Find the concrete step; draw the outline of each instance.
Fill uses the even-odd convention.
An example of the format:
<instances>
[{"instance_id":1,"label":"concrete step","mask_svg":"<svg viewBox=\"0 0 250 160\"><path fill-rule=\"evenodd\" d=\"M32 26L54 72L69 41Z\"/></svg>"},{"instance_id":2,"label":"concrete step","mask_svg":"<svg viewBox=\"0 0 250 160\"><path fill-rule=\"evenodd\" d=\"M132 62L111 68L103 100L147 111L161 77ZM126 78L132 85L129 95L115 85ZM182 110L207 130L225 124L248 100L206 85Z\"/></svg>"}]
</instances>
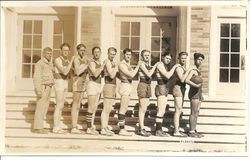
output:
<instances>
[{"instance_id":1,"label":"concrete step","mask_svg":"<svg viewBox=\"0 0 250 160\"><path fill-rule=\"evenodd\" d=\"M56 134L52 133L44 134L37 134L33 133L29 130L21 129L6 129L6 137L8 138L12 137L13 138L21 138L21 137L25 138L29 137L30 138L53 139L70 139L75 140L80 139L78 140L85 139L99 139L100 141L105 140L126 141L150 141L154 142L159 141L178 141L181 139L192 140L196 142L197 143L206 143L210 142L221 143L244 144L245 142L245 136L241 135L217 135L204 133L204 137L202 138L192 138L188 137L186 138L172 137L174 136L166 137L158 137L153 135L149 137L145 137L136 135L132 136L118 136L120 135L108 136L99 135L95 136L86 134L73 134L69 133L65 134ZM22 134L17 135L16 132L21 132Z\"/></svg>"},{"instance_id":2,"label":"concrete step","mask_svg":"<svg viewBox=\"0 0 250 160\"><path fill-rule=\"evenodd\" d=\"M200 122L197 126L197 130L201 132L208 133L219 133L221 134L226 133L245 134L246 130L246 126L238 125L224 125L212 124L214 125L203 123L205 124L200 124ZM32 122L23 121L11 120L7 120L6 123L6 128L22 128L31 129L32 127ZM129 129L134 131L137 127L136 126L137 122L134 118L132 119L127 118L126 121L126 127L129 127ZM61 125L63 129L64 128L67 129L71 128L71 126L70 121L65 121L63 120ZM150 130L154 130L154 121L149 121L144 124L148 125L148 129ZM189 124L188 125L188 120L184 121L182 121L181 126L182 127L188 128ZM100 129L100 121L95 121L95 123L97 127L97 129ZM112 123L111 126L116 130L118 129L116 123ZM53 121L48 121L49 125L49 126L47 127L52 128ZM169 123L165 123L169 126L173 125L172 124L170 121ZM82 127L85 129L86 129L86 125L85 123Z\"/></svg>"},{"instance_id":3,"label":"concrete step","mask_svg":"<svg viewBox=\"0 0 250 160\"><path fill-rule=\"evenodd\" d=\"M244 125L246 122L244 117L243 116L231 115L231 117L229 117L230 115L224 116L226 117L220 116L208 117L211 115L202 115L198 118L198 122L201 123L213 124L230 125ZM32 122L34 119L34 112L6 112L6 120L19 120ZM71 121L71 116L70 112L63 112L62 119L62 120L67 121ZM114 110L110 115L110 121L117 121L117 114ZM84 121L85 119L85 115L83 111L80 112L79 121ZM165 115L165 118L171 121L173 118L173 112ZM46 115L47 120L53 120L53 112L48 112L47 117ZM189 120L189 115L183 115L182 118L184 120ZM146 114L145 119L154 119L154 117L150 116L151 117L147 116L150 114ZM100 114L97 114L96 118L100 118ZM135 117L133 118L136 120L139 118Z\"/></svg>"},{"instance_id":4,"label":"concrete step","mask_svg":"<svg viewBox=\"0 0 250 160\"><path fill-rule=\"evenodd\" d=\"M57 139L58 135L54 136L56 137L50 138L29 138L7 137L5 143L6 141L6 152L13 154L26 154L35 153L39 154L43 153L51 154L60 153L60 155L65 155L72 154L76 155L87 154L96 154L96 153L104 155L116 154L143 155L143 156L148 155L161 156L172 155L173 152L178 152L179 156L191 155L195 154L192 152L213 153L223 153L224 156L233 153L247 153L246 144L237 143L215 143L214 141L206 142L204 140L203 144L200 140L192 139L178 139L174 140L166 139L162 139L155 141L149 141L146 139L151 139L152 137L145 139L138 139L142 137L137 137L134 139L129 139L131 138L126 136L124 140L119 139L115 140L104 137L101 141L100 139L101 135L96 138L92 136L88 136L85 138L76 139L68 138L63 138Z\"/></svg>"}]
</instances>

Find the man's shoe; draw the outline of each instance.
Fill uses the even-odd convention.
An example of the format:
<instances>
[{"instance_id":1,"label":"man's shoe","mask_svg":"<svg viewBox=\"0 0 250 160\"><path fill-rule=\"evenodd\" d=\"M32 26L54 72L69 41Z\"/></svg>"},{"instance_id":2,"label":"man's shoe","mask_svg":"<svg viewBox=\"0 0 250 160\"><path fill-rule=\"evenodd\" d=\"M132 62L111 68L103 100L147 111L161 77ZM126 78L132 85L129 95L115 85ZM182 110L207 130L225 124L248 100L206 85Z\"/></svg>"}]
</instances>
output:
<instances>
[{"instance_id":1,"label":"man's shoe","mask_svg":"<svg viewBox=\"0 0 250 160\"><path fill-rule=\"evenodd\" d=\"M196 129L195 132L199 138L205 137L204 136L204 135L198 132L197 131Z\"/></svg>"},{"instance_id":2,"label":"man's shoe","mask_svg":"<svg viewBox=\"0 0 250 160\"><path fill-rule=\"evenodd\" d=\"M169 137L170 135L162 130L156 130L155 135L155 136L164 137Z\"/></svg>"},{"instance_id":3,"label":"man's shoe","mask_svg":"<svg viewBox=\"0 0 250 160\"><path fill-rule=\"evenodd\" d=\"M53 128L52 133L57 134L64 134L68 133L68 131L61 129L54 129Z\"/></svg>"},{"instance_id":4,"label":"man's shoe","mask_svg":"<svg viewBox=\"0 0 250 160\"><path fill-rule=\"evenodd\" d=\"M94 128L92 127L87 129L87 134L94 135L99 135L99 132Z\"/></svg>"},{"instance_id":5,"label":"man's shoe","mask_svg":"<svg viewBox=\"0 0 250 160\"><path fill-rule=\"evenodd\" d=\"M44 129L36 129L32 130L33 133L42 134L48 134L50 132L48 130Z\"/></svg>"},{"instance_id":6,"label":"man's shoe","mask_svg":"<svg viewBox=\"0 0 250 160\"><path fill-rule=\"evenodd\" d=\"M187 137L187 135L179 131L175 131L173 135L175 137Z\"/></svg>"},{"instance_id":7,"label":"man's shoe","mask_svg":"<svg viewBox=\"0 0 250 160\"><path fill-rule=\"evenodd\" d=\"M151 133L146 131L145 129L142 129L138 130L138 135L145 136L143 137L147 137L151 136Z\"/></svg>"},{"instance_id":8,"label":"man's shoe","mask_svg":"<svg viewBox=\"0 0 250 160\"><path fill-rule=\"evenodd\" d=\"M100 133L102 134L100 135L113 136L114 134L115 133L109 130L107 129L109 128L103 128Z\"/></svg>"},{"instance_id":9,"label":"man's shoe","mask_svg":"<svg viewBox=\"0 0 250 160\"><path fill-rule=\"evenodd\" d=\"M133 136L134 134L127 131L128 130L122 129L119 131L119 135L124 136Z\"/></svg>"},{"instance_id":10,"label":"man's shoe","mask_svg":"<svg viewBox=\"0 0 250 160\"><path fill-rule=\"evenodd\" d=\"M84 134L84 132L80 130L75 127L71 129L71 133L74 134Z\"/></svg>"}]
</instances>

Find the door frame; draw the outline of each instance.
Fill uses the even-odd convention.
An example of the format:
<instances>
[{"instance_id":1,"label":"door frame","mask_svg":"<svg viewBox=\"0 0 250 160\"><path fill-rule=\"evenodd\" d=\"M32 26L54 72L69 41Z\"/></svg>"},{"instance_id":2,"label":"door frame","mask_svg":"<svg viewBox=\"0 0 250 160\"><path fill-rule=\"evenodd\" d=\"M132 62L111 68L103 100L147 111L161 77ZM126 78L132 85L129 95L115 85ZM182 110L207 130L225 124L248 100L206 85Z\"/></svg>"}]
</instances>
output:
<instances>
[{"instance_id":1,"label":"door frame","mask_svg":"<svg viewBox=\"0 0 250 160\"><path fill-rule=\"evenodd\" d=\"M218 18L217 23L217 35L218 35L216 40L218 45L217 46L217 51L216 68L216 95L234 96L238 96L241 97L247 95L245 94L246 76L246 66L244 70L242 70L241 66L242 60L242 56L245 56L246 54L246 33L245 35L246 27L246 21L245 19L233 18ZM224 82L226 83L220 82L219 81L219 77L220 59L219 54L220 56L220 32L221 34L220 25L222 23L231 23L229 24L235 23L239 23L241 27L240 28L240 72L239 83L230 83ZM230 87L230 91L228 90ZM232 93L233 90L233 95Z\"/></svg>"}]
</instances>

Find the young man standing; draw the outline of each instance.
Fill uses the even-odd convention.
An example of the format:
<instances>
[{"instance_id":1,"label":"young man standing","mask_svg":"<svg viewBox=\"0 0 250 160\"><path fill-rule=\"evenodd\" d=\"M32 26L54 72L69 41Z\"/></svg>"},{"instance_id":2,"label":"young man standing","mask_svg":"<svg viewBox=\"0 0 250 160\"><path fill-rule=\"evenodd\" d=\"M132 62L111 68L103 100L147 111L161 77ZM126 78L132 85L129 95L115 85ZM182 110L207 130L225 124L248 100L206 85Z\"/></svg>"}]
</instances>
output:
<instances>
[{"instance_id":1,"label":"young man standing","mask_svg":"<svg viewBox=\"0 0 250 160\"><path fill-rule=\"evenodd\" d=\"M33 132L38 133L44 134L48 133L48 131L44 129L43 122L45 116L46 116L49 105L50 95L52 86L54 85L53 70L53 66L51 61L52 53L52 49L49 47L47 47L43 49L43 57L37 62L35 66L35 70L33 78L34 85L36 96L37 94L37 104L35 112L34 119Z\"/></svg>"},{"instance_id":2,"label":"young man standing","mask_svg":"<svg viewBox=\"0 0 250 160\"><path fill-rule=\"evenodd\" d=\"M86 117L87 125L87 134L94 135L98 135L99 133L96 129L95 124L94 126L95 115L98 105L100 97L101 89L101 80L103 76L103 71L105 63L102 64L100 60L101 52L101 48L99 47L94 47L92 50L93 59L89 62L88 70L89 76L89 81L87 85L88 103L88 108Z\"/></svg>"},{"instance_id":3,"label":"young man standing","mask_svg":"<svg viewBox=\"0 0 250 160\"><path fill-rule=\"evenodd\" d=\"M186 88L185 89L186 84L185 83L185 79L186 79L190 69L188 70L186 70L186 61L188 54L187 52L180 52L178 56L178 58L180 66L176 68L175 72L175 76L176 80L173 90L174 102L175 106L174 123L175 130L173 135L177 137L187 137L187 135L179 131L179 119L182 112L183 105L185 92Z\"/></svg>"},{"instance_id":4,"label":"young man standing","mask_svg":"<svg viewBox=\"0 0 250 160\"><path fill-rule=\"evenodd\" d=\"M180 66L180 64L177 64L173 66L171 70L170 69L170 63L172 58L170 53L166 52L162 54L162 62L160 62L157 66L156 73L157 81L157 85L155 88L155 94L157 98L157 104L158 106L156 118L156 128L155 135L161 137L166 137L170 135L168 134L162 130L163 116L164 116L167 103L168 99L167 98L169 91L169 87L168 83L170 78L171 78L176 68Z\"/></svg>"},{"instance_id":5,"label":"young man standing","mask_svg":"<svg viewBox=\"0 0 250 160\"><path fill-rule=\"evenodd\" d=\"M67 132L61 128L60 125L60 121L62 113L62 111L68 90L68 85L69 73L71 69L74 58L74 55L71 60L70 62L68 58L68 57L70 50L70 46L68 43L64 43L60 46L61 52L61 56L55 59L54 64L55 62L55 72L54 76L55 80L55 85L56 105L54 113L54 122L53 133L59 134L63 134Z\"/></svg>"},{"instance_id":6,"label":"young man standing","mask_svg":"<svg viewBox=\"0 0 250 160\"><path fill-rule=\"evenodd\" d=\"M202 100L203 100L202 93L202 82L203 82L201 74L201 68L203 61L205 58L203 54L199 53L195 53L194 56L194 62L195 68L189 72L189 74L186 79L185 82L190 85L189 96L191 107L191 112L189 120L190 122L190 131L188 132L188 136L191 137L200 138L205 136L197 132L196 127L199 114L199 112Z\"/></svg>"},{"instance_id":7,"label":"young man standing","mask_svg":"<svg viewBox=\"0 0 250 160\"><path fill-rule=\"evenodd\" d=\"M71 133L78 134L84 133L77 128L77 124L80 106L81 105L81 101L83 98L83 94L86 90L86 77L88 73L88 69L87 71L88 66L88 62L86 56L85 58L86 46L83 44L78 44L76 48L77 50L77 54L73 62L74 71L73 84L73 102L71 111L72 121L72 126Z\"/></svg>"},{"instance_id":8,"label":"young man standing","mask_svg":"<svg viewBox=\"0 0 250 160\"><path fill-rule=\"evenodd\" d=\"M121 100L119 112L118 117L118 125L120 129L119 134L119 135L126 136L130 136L134 135L130 133L126 130L125 129L125 115L127 111L130 99L130 95L132 91L132 78L137 74L139 67L141 64L141 62L139 61L135 69L132 69L131 64L130 66L130 61L132 53L132 50L127 48L123 50L124 58L119 65L119 71L121 83L120 86L120 90Z\"/></svg>"},{"instance_id":9,"label":"young man standing","mask_svg":"<svg viewBox=\"0 0 250 160\"><path fill-rule=\"evenodd\" d=\"M104 99L103 104L103 110L101 114L101 126L102 124L101 134L104 135L110 136L114 135L114 132L110 130L108 126L109 116L110 113L116 96L116 77L118 70L118 66L114 61L115 56L117 52L116 48L112 47L111 46L108 50L108 59L106 62L105 69L104 67L105 84L103 90L103 95Z\"/></svg>"}]
</instances>

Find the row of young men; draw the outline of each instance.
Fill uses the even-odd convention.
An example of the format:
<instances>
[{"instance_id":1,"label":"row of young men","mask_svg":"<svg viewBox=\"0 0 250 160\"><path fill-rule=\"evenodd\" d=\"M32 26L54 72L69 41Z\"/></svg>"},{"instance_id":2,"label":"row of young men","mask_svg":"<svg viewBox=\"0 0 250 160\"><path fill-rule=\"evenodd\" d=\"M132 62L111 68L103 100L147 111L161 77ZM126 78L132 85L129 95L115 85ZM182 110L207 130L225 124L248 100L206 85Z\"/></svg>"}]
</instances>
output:
<instances>
[{"instance_id":1,"label":"row of young men","mask_svg":"<svg viewBox=\"0 0 250 160\"><path fill-rule=\"evenodd\" d=\"M162 130L163 117L165 113L165 109L167 102L167 97L169 92L168 81L172 76L175 76L176 82L173 89L173 93L175 104L174 125L175 129L174 136L183 137L187 136L179 130L179 120L182 110L185 87L186 83L190 85L189 97L191 102L190 129L188 136L199 138L203 136L196 131L197 120L202 99L202 81L200 69L204 56L202 53L194 53L194 66L187 69L185 67L188 53L184 52L180 52L178 56L179 62L170 69L171 53L162 53L162 62L158 62L153 66L150 65L150 61L151 55L149 50L145 50L141 51L141 60L133 70L130 64L132 50L127 48L123 50L123 59L118 65L114 61L117 51L113 46L108 49L108 59L102 63L100 58L101 54L101 47L94 47L92 50L93 59L89 60L86 57L86 47L83 43L76 46L77 54L69 60L68 57L70 49L70 45L64 42L61 46L61 56L55 59L53 63L51 62L52 48L46 47L43 51L43 58L35 64L34 83L35 89L38 99L35 114L33 131L37 133L47 133L43 126L43 119L46 115L49 104L50 94L52 86L54 85L56 100L56 105L54 113L54 126L52 132L60 134L67 132L60 127L60 121L68 87L69 72L73 66L74 71L73 84L73 101L71 113L72 121L72 126L71 133L80 134L84 132L77 128L77 123L80 105L86 88L88 99L88 106L86 118L87 126L87 134L95 135L99 134L94 124L95 116L101 92L101 80L103 76L105 80L105 84L103 88L103 103L104 107L101 116L101 124L102 128L100 134L111 136L115 134L108 125L109 117L116 95L116 77L121 80L119 91L121 98L120 107L118 117L119 135L130 136L134 134L125 130L125 117L130 99L130 95L132 91L132 79L139 72L140 80L137 89L139 100L139 127L138 134L144 136L149 136L152 134L146 131L144 125L144 119L151 94L151 78L153 73L156 72L157 82L158 83L155 89L155 94L157 98L157 110L155 135L163 137L170 135ZM87 73L90 81L86 82Z\"/></svg>"}]
</instances>

